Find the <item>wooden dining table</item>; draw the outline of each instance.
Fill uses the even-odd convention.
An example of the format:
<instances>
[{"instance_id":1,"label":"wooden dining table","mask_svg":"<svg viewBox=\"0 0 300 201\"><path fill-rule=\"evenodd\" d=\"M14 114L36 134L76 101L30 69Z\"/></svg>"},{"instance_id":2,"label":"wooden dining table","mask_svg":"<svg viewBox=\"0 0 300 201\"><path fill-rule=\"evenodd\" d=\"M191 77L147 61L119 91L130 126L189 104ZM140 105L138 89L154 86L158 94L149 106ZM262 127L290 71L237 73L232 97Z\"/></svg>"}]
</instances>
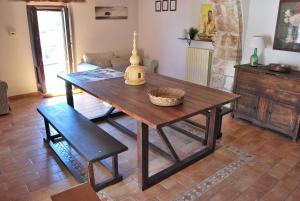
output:
<instances>
[{"instance_id":1,"label":"wooden dining table","mask_svg":"<svg viewBox=\"0 0 300 201\"><path fill-rule=\"evenodd\" d=\"M216 138L220 128L220 120L219 116L223 105L233 102L239 98L239 95L222 91L173 78L157 74L147 73L146 78L146 84L138 86L130 86L125 84L123 77L88 82L66 74L57 76L64 80L66 85L66 89L67 103L74 108L74 103L72 91L73 86L77 87L106 103L111 105L110 109L102 116L91 119L94 123L102 120L106 121L120 130L137 140L137 165L138 185L142 191L154 185L205 157L214 152L216 143ZM202 143L203 148L199 151L185 158L181 158L177 155L176 151L162 129L180 121L186 120L196 115L202 114L206 112L209 114L206 139ZM169 87L182 89L186 92L183 104L171 107L160 107L152 104L149 99L148 94L149 91L159 87ZM153 149L173 161L172 165L161 171L153 175L149 175L149 148ZM136 131L130 130L114 120L114 116L126 114L138 122ZM149 143L149 127L155 129L168 149L168 152L165 151L153 144Z\"/></svg>"}]
</instances>

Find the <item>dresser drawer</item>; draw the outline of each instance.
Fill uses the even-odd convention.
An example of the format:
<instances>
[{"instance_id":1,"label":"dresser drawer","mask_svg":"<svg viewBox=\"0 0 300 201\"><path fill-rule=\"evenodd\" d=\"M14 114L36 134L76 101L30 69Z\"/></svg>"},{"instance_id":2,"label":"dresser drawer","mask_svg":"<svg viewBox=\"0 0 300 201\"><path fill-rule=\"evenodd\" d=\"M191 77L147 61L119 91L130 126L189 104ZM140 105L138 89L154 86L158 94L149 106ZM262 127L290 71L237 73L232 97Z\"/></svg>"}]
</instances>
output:
<instances>
[{"instance_id":1,"label":"dresser drawer","mask_svg":"<svg viewBox=\"0 0 300 201\"><path fill-rule=\"evenodd\" d=\"M283 91L288 92L292 94L297 95L300 97L300 82L295 81L286 79L282 79L279 77L273 75L265 74L260 76L259 81L260 87L265 90L268 89L273 89L279 91Z\"/></svg>"},{"instance_id":2,"label":"dresser drawer","mask_svg":"<svg viewBox=\"0 0 300 201\"><path fill-rule=\"evenodd\" d=\"M259 78L259 76L255 73L244 71L238 71L238 73L236 83L236 89L240 91L250 91L255 92L259 90L260 83Z\"/></svg>"},{"instance_id":3,"label":"dresser drawer","mask_svg":"<svg viewBox=\"0 0 300 201\"><path fill-rule=\"evenodd\" d=\"M273 89L265 89L264 94L268 97L279 102L290 104L295 106L299 106L300 104L300 95L296 93L285 91Z\"/></svg>"}]
</instances>

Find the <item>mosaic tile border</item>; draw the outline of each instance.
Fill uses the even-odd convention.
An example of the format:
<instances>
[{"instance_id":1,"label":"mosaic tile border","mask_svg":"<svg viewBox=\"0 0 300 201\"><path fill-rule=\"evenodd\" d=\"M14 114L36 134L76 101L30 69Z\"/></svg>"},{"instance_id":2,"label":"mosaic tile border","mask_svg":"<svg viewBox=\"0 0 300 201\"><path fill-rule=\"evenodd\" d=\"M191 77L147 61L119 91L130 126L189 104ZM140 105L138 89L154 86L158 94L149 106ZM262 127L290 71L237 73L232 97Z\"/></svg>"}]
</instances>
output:
<instances>
[{"instance_id":1,"label":"mosaic tile border","mask_svg":"<svg viewBox=\"0 0 300 201\"><path fill-rule=\"evenodd\" d=\"M256 157L255 156L248 153L242 151L232 146L227 146L226 149L234 153L239 156L239 158L226 166L218 171L195 186L195 187L188 191L180 195L178 199L175 200L178 201L194 201L201 197L201 196L207 192L213 187L217 185L223 181L225 179L231 175L237 170L241 168L243 165L252 160Z\"/></svg>"},{"instance_id":2,"label":"mosaic tile border","mask_svg":"<svg viewBox=\"0 0 300 201\"><path fill-rule=\"evenodd\" d=\"M83 179L81 180L87 181L87 175L86 170L83 166L80 161L76 159L76 157L72 154L70 150L72 150L72 149L67 142L63 141L58 142L54 143L54 147L55 145L57 149L59 149L64 158L69 161L80 176Z\"/></svg>"},{"instance_id":3,"label":"mosaic tile border","mask_svg":"<svg viewBox=\"0 0 300 201\"><path fill-rule=\"evenodd\" d=\"M194 201L198 199L204 194L214 187L219 184L232 174L239 169L244 165L255 158L255 156L250 154L246 152L244 152L233 146L225 146L224 148L230 151L238 156L238 158L234 161L223 168L219 170L214 174L204 180L188 191L182 193L176 200L177 201ZM98 192L99 197L104 201L114 201L107 193L104 189L103 191Z\"/></svg>"}]
</instances>

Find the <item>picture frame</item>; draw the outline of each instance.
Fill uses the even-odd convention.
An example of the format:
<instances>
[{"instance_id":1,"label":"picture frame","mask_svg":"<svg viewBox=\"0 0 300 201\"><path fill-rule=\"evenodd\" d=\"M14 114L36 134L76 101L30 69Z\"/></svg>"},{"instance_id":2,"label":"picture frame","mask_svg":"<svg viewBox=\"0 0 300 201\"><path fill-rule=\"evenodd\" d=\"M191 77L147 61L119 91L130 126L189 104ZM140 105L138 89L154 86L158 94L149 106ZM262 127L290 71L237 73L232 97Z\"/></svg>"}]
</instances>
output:
<instances>
[{"instance_id":1,"label":"picture frame","mask_svg":"<svg viewBox=\"0 0 300 201\"><path fill-rule=\"evenodd\" d=\"M162 0L162 11L168 11L169 9L169 0Z\"/></svg>"},{"instance_id":2,"label":"picture frame","mask_svg":"<svg viewBox=\"0 0 300 201\"><path fill-rule=\"evenodd\" d=\"M177 0L170 0L170 11L176 11L177 9Z\"/></svg>"},{"instance_id":3,"label":"picture frame","mask_svg":"<svg viewBox=\"0 0 300 201\"><path fill-rule=\"evenodd\" d=\"M298 22L299 22L300 14L300 4L299 0L280 0L278 13L275 33L273 47L274 50L279 50L296 52L300 52L300 26Z\"/></svg>"},{"instance_id":4,"label":"picture frame","mask_svg":"<svg viewBox=\"0 0 300 201\"><path fill-rule=\"evenodd\" d=\"M161 12L161 0L157 0L156 2L155 0L155 11L157 12Z\"/></svg>"},{"instance_id":5,"label":"picture frame","mask_svg":"<svg viewBox=\"0 0 300 201\"><path fill-rule=\"evenodd\" d=\"M124 20L128 19L128 7L120 6L96 6L95 9L95 19L98 20Z\"/></svg>"}]
</instances>

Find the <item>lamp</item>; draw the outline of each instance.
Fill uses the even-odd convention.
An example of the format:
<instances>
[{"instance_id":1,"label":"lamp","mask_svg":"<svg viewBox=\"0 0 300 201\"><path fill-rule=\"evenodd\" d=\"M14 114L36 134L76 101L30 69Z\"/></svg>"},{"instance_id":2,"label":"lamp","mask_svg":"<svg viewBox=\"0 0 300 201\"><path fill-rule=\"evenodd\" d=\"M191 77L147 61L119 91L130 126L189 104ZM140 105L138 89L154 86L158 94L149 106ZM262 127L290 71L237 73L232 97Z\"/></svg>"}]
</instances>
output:
<instances>
[{"instance_id":1,"label":"lamp","mask_svg":"<svg viewBox=\"0 0 300 201\"><path fill-rule=\"evenodd\" d=\"M256 35L254 36L253 36L251 40L250 47L254 48L254 52L250 59L250 65L253 66L257 66L258 64L258 60L257 49L261 50L261 53L264 48L265 48L265 43L264 38L265 37Z\"/></svg>"}]
</instances>

